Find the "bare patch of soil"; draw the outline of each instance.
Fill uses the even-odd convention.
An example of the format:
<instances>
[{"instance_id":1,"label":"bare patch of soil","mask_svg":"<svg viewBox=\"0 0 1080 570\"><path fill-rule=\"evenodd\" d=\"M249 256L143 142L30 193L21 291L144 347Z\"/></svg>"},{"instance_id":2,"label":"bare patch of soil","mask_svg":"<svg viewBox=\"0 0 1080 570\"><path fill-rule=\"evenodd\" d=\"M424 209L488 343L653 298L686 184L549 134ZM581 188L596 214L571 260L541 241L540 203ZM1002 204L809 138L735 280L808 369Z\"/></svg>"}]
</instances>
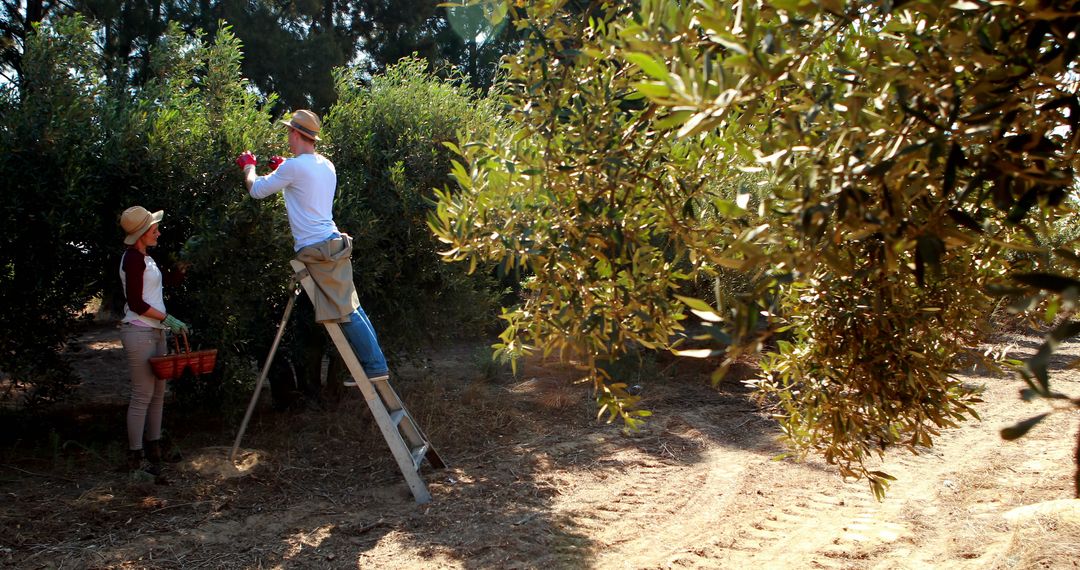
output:
<instances>
[{"instance_id":1,"label":"bare patch of soil","mask_svg":"<svg viewBox=\"0 0 1080 570\"><path fill-rule=\"evenodd\" d=\"M254 416L236 466L225 460L239 420L166 410L166 424L185 452L185 460L168 470L169 485L131 484L120 470L126 385L120 348L113 328L88 332L74 356L85 377L78 402L46 424L25 427L0 452L0 563L22 568L735 568L1071 568L1080 560L1080 500L1071 499L1078 412L1057 413L1018 442L1001 441L997 430L1044 409L1018 400L1016 378L973 375L966 380L983 387L982 419L945 432L925 454L891 454L881 467L898 478L884 501L876 502L865 483L845 482L825 463L778 461L777 428L736 380L710 388L708 370L684 361L654 362L642 379L644 404L656 414L642 432L628 437L618 427L594 421L595 409L570 366L529 361L515 377L503 371L493 375L472 344L445 348L426 365L402 369L395 385L450 467L423 471L434 501L416 506L358 391L324 410L279 413L264 401ZM1080 395L1080 374L1057 368L1051 382L1064 393ZM1017 353L1032 353L1038 338L1014 337ZM1066 343L1063 352L1080 356L1079 343Z\"/></svg>"}]
</instances>

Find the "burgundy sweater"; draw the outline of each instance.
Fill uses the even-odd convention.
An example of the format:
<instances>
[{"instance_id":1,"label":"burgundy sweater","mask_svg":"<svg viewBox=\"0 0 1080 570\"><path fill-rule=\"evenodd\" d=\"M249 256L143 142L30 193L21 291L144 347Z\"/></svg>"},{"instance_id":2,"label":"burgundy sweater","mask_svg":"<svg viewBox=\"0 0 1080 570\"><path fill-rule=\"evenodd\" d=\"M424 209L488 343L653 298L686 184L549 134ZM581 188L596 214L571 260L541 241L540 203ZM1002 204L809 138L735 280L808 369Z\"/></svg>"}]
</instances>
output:
<instances>
[{"instance_id":1,"label":"burgundy sweater","mask_svg":"<svg viewBox=\"0 0 1080 570\"><path fill-rule=\"evenodd\" d=\"M122 258L122 268L126 275L126 286L125 295L129 308L138 315L143 315L150 309L150 305L143 300L143 276L146 268L145 255L133 247L128 247L125 251ZM175 269L162 270L162 281L164 286L174 286L179 284L183 281L184 273Z\"/></svg>"}]
</instances>

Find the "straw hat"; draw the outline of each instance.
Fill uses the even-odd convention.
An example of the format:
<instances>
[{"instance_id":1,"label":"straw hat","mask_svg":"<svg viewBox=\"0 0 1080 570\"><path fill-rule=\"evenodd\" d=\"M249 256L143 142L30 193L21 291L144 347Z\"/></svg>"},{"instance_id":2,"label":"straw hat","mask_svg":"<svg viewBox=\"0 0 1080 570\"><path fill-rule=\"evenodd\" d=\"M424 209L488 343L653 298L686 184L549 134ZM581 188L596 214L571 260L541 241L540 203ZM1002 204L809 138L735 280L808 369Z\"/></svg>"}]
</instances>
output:
<instances>
[{"instance_id":1,"label":"straw hat","mask_svg":"<svg viewBox=\"0 0 1080 570\"><path fill-rule=\"evenodd\" d=\"M124 241L125 244L132 245L153 225L159 223L163 217L163 210L152 213L140 206L134 206L125 210L122 214L120 220L120 224L126 234Z\"/></svg>"},{"instance_id":2,"label":"straw hat","mask_svg":"<svg viewBox=\"0 0 1080 570\"><path fill-rule=\"evenodd\" d=\"M281 124L296 130L307 138L317 141L321 140L318 135L321 129L321 122L317 115L309 110L298 110L293 113L290 120L282 120Z\"/></svg>"}]
</instances>

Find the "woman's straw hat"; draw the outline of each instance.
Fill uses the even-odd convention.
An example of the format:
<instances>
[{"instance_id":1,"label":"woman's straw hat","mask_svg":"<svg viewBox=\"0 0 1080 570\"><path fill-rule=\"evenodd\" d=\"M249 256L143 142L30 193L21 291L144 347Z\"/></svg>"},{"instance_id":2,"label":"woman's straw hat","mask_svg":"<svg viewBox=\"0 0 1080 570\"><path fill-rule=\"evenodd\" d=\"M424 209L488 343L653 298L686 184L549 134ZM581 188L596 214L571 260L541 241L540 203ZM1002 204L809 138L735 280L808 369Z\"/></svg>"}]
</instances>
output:
<instances>
[{"instance_id":1,"label":"woman's straw hat","mask_svg":"<svg viewBox=\"0 0 1080 570\"><path fill-rule=\"evenodd\" d=\"M153 225L159 223L163 217L163 210L152 213L140 206L134 206L125 210L122 214L120 220L120 224L126 234L124 241L125 244L132 245Z\"/></svg>"},{"instance_id":2,"label":"woman's straw hat","mask_svg":"<svg viewBox=\"0 0 1080 570\"><path fill-rule=\"evenodd\" d=\"M307 138L317 141L321 140L318 135L321 129L321 122L317 115L309 110L298 110L293 113L290 120L282 120L281 124L296 130Z\"/></svg>"}]
</instances>

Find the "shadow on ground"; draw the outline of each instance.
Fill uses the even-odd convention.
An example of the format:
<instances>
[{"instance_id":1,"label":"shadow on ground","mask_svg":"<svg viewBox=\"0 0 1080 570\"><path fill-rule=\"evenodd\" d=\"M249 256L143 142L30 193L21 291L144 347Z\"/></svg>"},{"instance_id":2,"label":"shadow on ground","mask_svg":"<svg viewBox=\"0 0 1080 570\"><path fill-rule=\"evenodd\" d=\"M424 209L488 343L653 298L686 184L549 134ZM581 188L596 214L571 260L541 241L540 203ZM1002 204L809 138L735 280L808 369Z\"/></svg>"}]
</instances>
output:
<instances>
[{"instance_id":1,"label":"shadow on ground","mask_svg":"<svg viewBox=\"0 0 1080 570\"><path fill-rule=\"evenodd\" d=\"M644 501L661 506L686 499L664 484L675 473L696 472L709 448L736 448L770 456L778 452L775 426L749 399L748 390L738 381L752 372L747 366L714 389L707 381L712 365L663 361L632 380L642 385L642 406L656 413L640 433L624 434L620 425L599 422L587 388L573 382L578 372L566 365L527 361L516 377L502 371L492 374L476 361L476 345L451 347L428 365L403 370L396 387L449 466L443 471L423 470L434 502L415 505L360 395L351 393L322 409L275 413L264 400L250 424L244 446L264 459L247 477L206 477L182 463L169 471L169 485L133 485L117 467L123 459L124 402L71 407L29 423L2 425L7 441L0 453L0 492L8 498L0 508L0 559L19 566L66 566L119 567L129 563L152 568L251 567L321 568L339 566L384 567L392 559L401 566L424 567L432 560L453 560L466 568L527 567L589 568L605 547L603 528L629 515L623 502ZM182 416L167 410L166 424L189 457L231 444L236 426L218 415L189 410ZM115 347L99 338L103 358L116 358ZM567 500L582 505L567 509Z\"/></svg>"}]
</instances>

